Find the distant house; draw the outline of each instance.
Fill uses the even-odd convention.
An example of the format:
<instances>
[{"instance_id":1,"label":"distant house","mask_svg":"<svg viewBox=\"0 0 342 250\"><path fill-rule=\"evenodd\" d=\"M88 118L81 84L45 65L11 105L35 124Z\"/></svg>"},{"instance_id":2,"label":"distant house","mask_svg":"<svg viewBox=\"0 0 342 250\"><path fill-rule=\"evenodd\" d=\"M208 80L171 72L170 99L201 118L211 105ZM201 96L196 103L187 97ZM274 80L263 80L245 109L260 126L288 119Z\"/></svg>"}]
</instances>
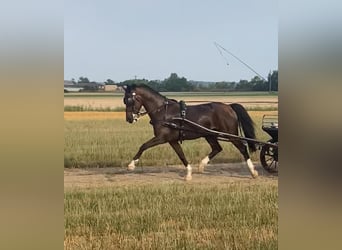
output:
<instances>
[{"instance_id":1,"label":"distant house","mask_svg":"<svg viewBox=\"0 0 342 250\"><path fill-rule=\"evenodd\" d=\"M83 88L69 87L64 87L64 93L75 92L80 92L84 89Z\"/></svg>"},{"instance_id":2,"label":"distant house","mask_svg":"<svg viewBox=\"0 0 342 250\"><path fill-rule=\"evenodd\" d=\"M114 84L106 84L105 87L105 91L111 92L112 91L116 91L118 87L118 86Z\"/></svg>"},{"instance_id":3,"label":"distant house","mask_svg":"<svg viewBox=\"0 0 342 250\"><path fill-rule=\"evenodd\" d=\"M76 85L74 82L68 80L64 80L64 93L73 92L80 92L85 88Z\"/></svg>"},{"instance_id":4,"label":"distant house","mask_svg":"<svg viewBox=\"0 0 342 250\"><path fill-rule=\"evenodd\" d=\"M104 90L104 83L90 82L88 83L77 83L77 86L80 87L84 88L85 91L99 91Z\"/></svg>"},{"instance_id":5,"label":"distant house","mask_svg":"<svg viewBox=\"0 0 342 250\"><path fill-rule=\"evenodd\" d=\"M75 92L90 91L94 92L99 91L105 91L105 84L103 83L94 82L84 83L76 83L68 80L64 80L64 92Z\"/></svg>"},{"instance_id":6,"label":"distant house","mask_svg":"<svg viewBox=\"0 0 342 250\"><path fill-rule=\"evenodd\" d=\"M101 91L105 91L105 83L101 82L97 82L98 86L98 89Z\"/></svg>"},{"instance_id":7,"label":"distant house","mask_svg":"<svg viewBox=\"0 0 342 250\"><path fill-rule=\"evenodd\" d=\"M73 81L69 80L64 80L64 86L69 85L70 86L74 84Z\"/></svg>"}]
</instances>

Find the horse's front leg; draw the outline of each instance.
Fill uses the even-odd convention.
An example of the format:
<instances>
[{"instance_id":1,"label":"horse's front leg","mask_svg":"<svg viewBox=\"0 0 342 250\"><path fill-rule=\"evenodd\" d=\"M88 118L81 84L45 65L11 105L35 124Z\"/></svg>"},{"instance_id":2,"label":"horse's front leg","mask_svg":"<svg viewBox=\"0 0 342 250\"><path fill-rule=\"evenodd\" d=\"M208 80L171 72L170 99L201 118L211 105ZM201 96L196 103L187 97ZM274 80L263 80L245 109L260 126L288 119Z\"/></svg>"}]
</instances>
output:
<instances>
[{"instance_id":1,"label":"horse's front leg","mask_svg":"<svg viewBox=\"0 0 342 250\"><path fill-rule=\"evenodd\" d=\"M177 141L171 141L173 142L169 142L169 143L183 163L187 170L187 174L185 178L186 181L190 181L192 178L192 170L191 165L190 165L185 157L184 153L181 147Z\"/></svg>"},{"instance_id":2,"label":"horse's front leg","mask_svg":"<svg viewBox=\"0 0 342 250\"><path fill-rule=\"evenodd\" d=\"M165 143L165 140L162 138L158 137L154 137L142 145L139 149L139 150L135 156L134 156L132 161L131 162L128 166L128 170L134 170L136 162L137 164L139 160L139 159L143 152L149 148Z\"/></svg>"}]
</instances>

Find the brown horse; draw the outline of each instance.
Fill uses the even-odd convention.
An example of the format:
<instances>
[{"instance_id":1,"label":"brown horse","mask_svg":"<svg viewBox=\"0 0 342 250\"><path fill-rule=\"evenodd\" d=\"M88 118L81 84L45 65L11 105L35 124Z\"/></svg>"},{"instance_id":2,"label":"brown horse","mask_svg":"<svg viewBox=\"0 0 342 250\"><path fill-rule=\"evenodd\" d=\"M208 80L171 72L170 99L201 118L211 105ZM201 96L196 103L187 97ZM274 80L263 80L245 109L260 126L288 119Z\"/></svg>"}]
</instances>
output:
<instances>
[{"instance_id":1,"label":"brown horse","mask_svg":"<svg viewBox=\"0 0 342 250\"><path fill-rule=\"evenodd\" d=\"M123 87L125 91L124 102L126 106L126 121L130 123L136 122L143 113L139 112L143 106L151 120L154 131L154 137L143 144L128 166L128 170L133 170L143 152L149 148L165 143L169 143L185 166L187 170L186 180L192 180L192 169L185 156L179 142L181 140L190 140L204 137L210 145L212 150L199 164L199 171L203 172L204 168L222 149L218 141L217 136L198 131L193 127L186 123L182 124L181 120L174 121L173 118L181 116L189 120L212 130L238 135L239 124L242 127L245 137L255 139L254 123L242 105L238 104L233 104L227 105L223 103L215 102L191 106L187 106L185 114L180 112L185 111L176 100L169 99L145 85L131 85ZM258 173L255 169L248 152L247 148L241 140L230 140L241 153L246 161L253 178L257 177ZM247 142L251 152L256 150L254 142Z\"/></svg>"}]
</instances>

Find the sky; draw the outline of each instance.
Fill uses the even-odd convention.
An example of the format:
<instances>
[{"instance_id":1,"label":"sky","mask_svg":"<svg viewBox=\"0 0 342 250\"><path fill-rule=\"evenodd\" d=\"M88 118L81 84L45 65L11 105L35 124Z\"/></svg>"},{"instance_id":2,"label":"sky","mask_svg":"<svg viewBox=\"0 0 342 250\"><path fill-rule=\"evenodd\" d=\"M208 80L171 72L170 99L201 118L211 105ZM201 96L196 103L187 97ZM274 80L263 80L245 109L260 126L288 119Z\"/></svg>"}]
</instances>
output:
<instances>
[{"instance_id":1,"label":"sky","mask_svg":"<svg viewBox=\"0 0 342 250\"><path fill-rule=\"evenodd\" d=\"M225 53L225 60L214 45L215 41L250 66L266 79L269 71L278 69L278 10L277 1L271 0L241 0L237 1L227 0L174 0L170 1L162 0L73 0L64 2L64 77L67 81L73 78L77 80L80 76L87 77L92 81L103 82L109 78L117 82L135 78L153 80L162 80L174 73L189 80L204 81L238 81L242 79L248 80L257 75L230 55Z\"/></svg>"}]
</instances>

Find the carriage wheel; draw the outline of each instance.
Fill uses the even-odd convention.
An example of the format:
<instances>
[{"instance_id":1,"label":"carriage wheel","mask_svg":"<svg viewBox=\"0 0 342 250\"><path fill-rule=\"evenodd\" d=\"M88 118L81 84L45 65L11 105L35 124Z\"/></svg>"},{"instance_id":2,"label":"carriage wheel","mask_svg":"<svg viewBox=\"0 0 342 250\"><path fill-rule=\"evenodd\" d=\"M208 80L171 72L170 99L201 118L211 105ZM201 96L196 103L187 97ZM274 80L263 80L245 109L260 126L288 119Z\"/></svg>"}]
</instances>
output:
<instances>
[{"instance_id":1,"label":"carriage wheel","mask_svg":"<svg viewBox=\"0 0 342 250\"><path fill-rule=\"evenodd\" d=\"M260 160L262 165L264 169L270 173L277 173L278 171L278 148L272 147L273 146L264 145L261 150L260 155ZM268 142L274 143L273 139Z\"/></svg>"}]
</instances>

